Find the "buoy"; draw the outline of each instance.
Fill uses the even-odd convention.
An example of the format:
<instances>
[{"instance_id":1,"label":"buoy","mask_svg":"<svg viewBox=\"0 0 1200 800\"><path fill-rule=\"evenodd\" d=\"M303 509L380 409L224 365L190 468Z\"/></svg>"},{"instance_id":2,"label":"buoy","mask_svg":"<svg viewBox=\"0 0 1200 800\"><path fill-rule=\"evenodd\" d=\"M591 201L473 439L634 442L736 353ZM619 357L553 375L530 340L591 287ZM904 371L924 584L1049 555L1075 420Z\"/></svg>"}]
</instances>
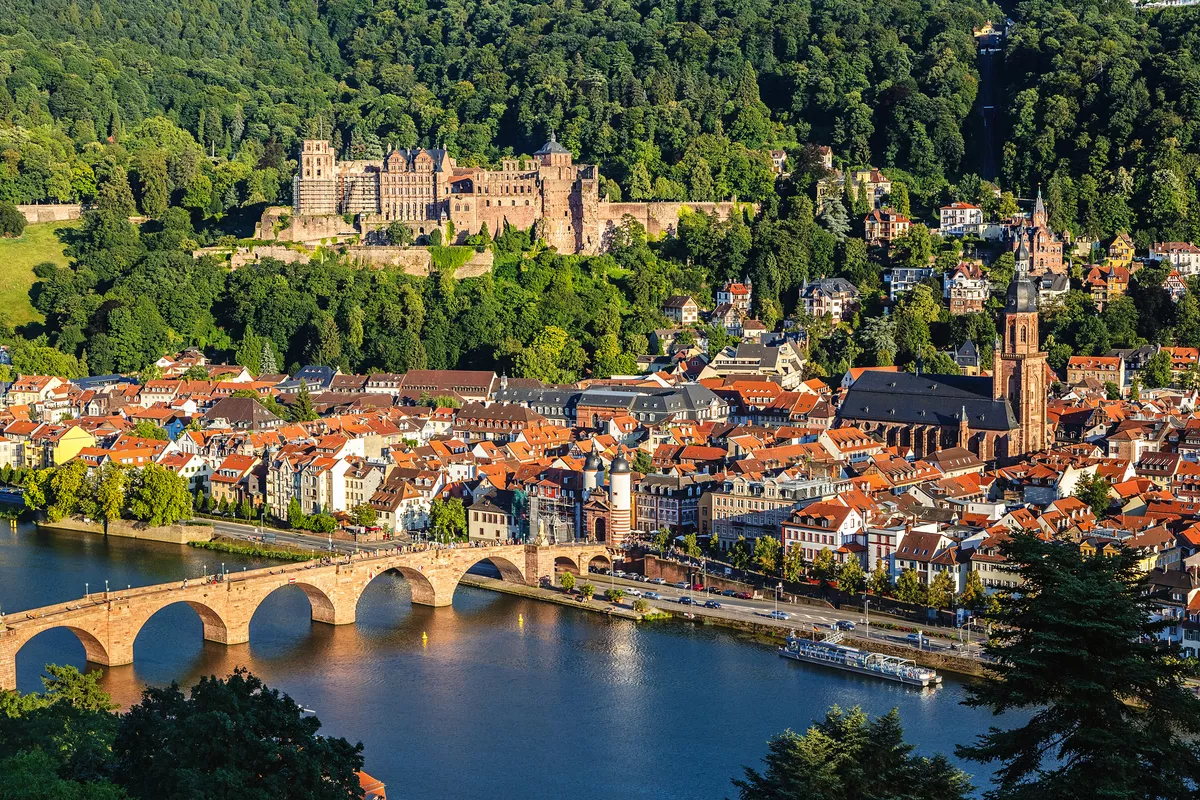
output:
<instances>
[{"instance_id":1,"label":"buoy","mask_svg":"<svg viewBox=\"0 0 1200 800\"><path fill-rule=\"evenodd\" d=\"M428 641L428 636L426 632L422 632L422 642L423 646L426 646Z\"/></svg>"},{"instance_id":2,"label":"buoy","mask_svg":"<svg viewBox=\"0 0 1200 800\"><path fill-rule=\"evenodd\" d=\"M519 625L523 625L523 615L519 613L518 618L518 623Z\"/></svg>"}]
</instances>

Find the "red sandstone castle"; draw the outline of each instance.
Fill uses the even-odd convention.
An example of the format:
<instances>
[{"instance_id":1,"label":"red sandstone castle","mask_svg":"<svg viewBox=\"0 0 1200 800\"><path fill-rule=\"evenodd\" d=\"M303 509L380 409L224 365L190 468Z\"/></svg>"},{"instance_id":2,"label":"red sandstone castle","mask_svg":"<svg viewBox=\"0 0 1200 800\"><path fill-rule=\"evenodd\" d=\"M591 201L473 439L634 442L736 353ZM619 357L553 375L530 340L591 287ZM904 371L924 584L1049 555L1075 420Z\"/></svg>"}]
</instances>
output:
<instances>
[{"instance_id":1,"label":"red sandstone castle","mask_svg":"<svg viewBox=\"0 0 1200 800\"><path fill-rule=\"evenodd\" d=\"M599 169L597 165L574 164L572 154L552 136L530 159L504 158L498 170L458 166L445 149L391 150L382 161L338 161L326 140L303 141L293 188L295 215L305 218L355 214L360 231L367 233L400 221L408 224L417 238L438 230L457 243L486 227L494 236L508 224L526 230L538 224L540 237L561 252L598 253L605 249L612 232L629 215L654 235L672 232L683 204L679 203L610 203L599 199ZM686 203L692 209L728 217L736 208L736 203Z\"/></svg>"}]
</instances>

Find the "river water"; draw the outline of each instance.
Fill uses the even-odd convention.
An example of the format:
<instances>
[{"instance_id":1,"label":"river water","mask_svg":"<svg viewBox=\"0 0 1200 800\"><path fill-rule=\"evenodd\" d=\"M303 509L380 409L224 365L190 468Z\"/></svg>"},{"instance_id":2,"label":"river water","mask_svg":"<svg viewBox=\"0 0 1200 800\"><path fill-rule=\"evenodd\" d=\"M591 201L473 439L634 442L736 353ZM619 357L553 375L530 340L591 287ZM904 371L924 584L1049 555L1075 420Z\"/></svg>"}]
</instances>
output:
<instances>
[{"instance_id":1,"label":"river water","mask_svg":"<svg viewBox=\"0 0 1200 800\"><path fill-rule=\"evenodd\" d=\"M802 730L834 704L880 714L899 707L908 738L922 753L946 752L987 728L991 714L963 707L964 684L949 675L940 690L922 690L779 659L772 650L721 630L681 624L645 625L463 586L449 608L411 606L407 582L389 573L374 580L359 603L356 625L336 627L310 622L308 600L297 587L286 587L267 598L252 621L249 644L231 647L203 641L197 614L180 603L151 617L135 642L133 665L108 669L103 685L121 704L135 703L144 684L194 683L198 676L245 666L317 713L325 732L365 743L366 770L385 781L393 799L436 800L443 798L719 798L735 796L729 779L762 758L768 737L787 728ZM180 547L69 533L47 534L24 525L17 532L0 529L0 607L7 613L80 597L84 591L163 582L220 570L223 561L230 571L269 563ZM33 639L18 655L18 684L23 691L37 690L44 663L84 664L83 647L69 630L51 630Z\"/></svg>"}]
</instances>

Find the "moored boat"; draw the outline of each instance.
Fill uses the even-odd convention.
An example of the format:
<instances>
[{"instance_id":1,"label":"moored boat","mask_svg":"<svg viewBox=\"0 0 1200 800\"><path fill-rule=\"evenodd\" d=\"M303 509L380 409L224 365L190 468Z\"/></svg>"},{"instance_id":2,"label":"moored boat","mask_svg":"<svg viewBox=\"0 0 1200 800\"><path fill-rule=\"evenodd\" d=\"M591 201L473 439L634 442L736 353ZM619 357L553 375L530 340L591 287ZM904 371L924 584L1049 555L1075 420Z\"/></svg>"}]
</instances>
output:
<instances>
[{"instance_id":1,"label":"moored boat","mask_svg":"<svg viewBox=\"0 0 1200 800\"><path fill-rule=\"evenodd\" d=\"M840 644L841 634L831 634L823 640L815 641L789 636L784 647L779 648L779 656L815 664L821 664L860 674L874 676L915 686L928 687L940 685L942 678L932 669L920 666L910 659L866 651Z\"/></svg>"}]
</instances>

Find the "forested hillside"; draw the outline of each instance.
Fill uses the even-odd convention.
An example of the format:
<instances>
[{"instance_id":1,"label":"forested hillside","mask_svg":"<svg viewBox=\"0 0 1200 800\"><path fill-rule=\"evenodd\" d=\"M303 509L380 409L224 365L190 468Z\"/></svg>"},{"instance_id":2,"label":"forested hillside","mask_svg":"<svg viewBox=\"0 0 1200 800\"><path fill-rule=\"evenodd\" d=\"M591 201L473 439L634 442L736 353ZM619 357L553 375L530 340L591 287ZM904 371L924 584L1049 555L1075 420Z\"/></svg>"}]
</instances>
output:
<instances>
[{"instance_id":1,"label":"forested hillside","mask_svg":"<svg viewBox=\"0 0 1200 800\"><path fill-rule=\"evenodd\" d=\"M1135 11L1127 2L1029 2L1017 6L996 86L1002 154L995 185L981 179L975 28L1004 14L985 0L681 0L675 3L370 0L92 0L10 0L0 24L0 202L82 201L99 203L70 241L71 267L43 265L32 298L46 318L46 338L17 346L18 369L64 373L142 370L166 349L193 344L255 366L267 352L280 368L313 360L357 370L480 366L556 381L629 369L663 319L659 305L673 292L707 299L724 279L753 278L756 316L770 328L795 310L803 281L840 274L862 289L864 319L878 314L883 270L893 264L953 266L961 251L917 228L888 253L869 251L862 238L860 198L814 212L815 144L831 145L838 166L875 165L896 181L892 202L927 223L934 208L954 199L981 203L993 213L1043 188L1053 227L1072 236L1108 236L1127 229L1142 249L1154 240L1200 237L1200 66L1198 10ZM218 241L228 217L254 218L265 205L289 202L297 141L304 136L327 136L344 158L380 157L388 146L445 145L461 164L484 164L537 149L552 129L580 161L600 163L609 199L755 200L759 216L723 222L687 214L674 237L654 243L630 227L603 258L565 256L541 250L526 231L497 231L495 274L466 281L359 272L330 260L292 267L269 262L230 274L213 261L191 259L191 249ZM1071 354L1148 341L1200 341L1200 305L1192 295L1173 307L1148 273L1099 316L1089 296L1075 291L1043 319L1052 365ZM891 317L831 333L811 352L814 372L891 361L950 368L936 348L994 336L986 313L939 321L937 297L926 291L900 302ZM792 176L775 180L766 150L786 149ZM1001 258L990 271L1001 292L1013 265Z\"/></svg>"}]
</instances>

